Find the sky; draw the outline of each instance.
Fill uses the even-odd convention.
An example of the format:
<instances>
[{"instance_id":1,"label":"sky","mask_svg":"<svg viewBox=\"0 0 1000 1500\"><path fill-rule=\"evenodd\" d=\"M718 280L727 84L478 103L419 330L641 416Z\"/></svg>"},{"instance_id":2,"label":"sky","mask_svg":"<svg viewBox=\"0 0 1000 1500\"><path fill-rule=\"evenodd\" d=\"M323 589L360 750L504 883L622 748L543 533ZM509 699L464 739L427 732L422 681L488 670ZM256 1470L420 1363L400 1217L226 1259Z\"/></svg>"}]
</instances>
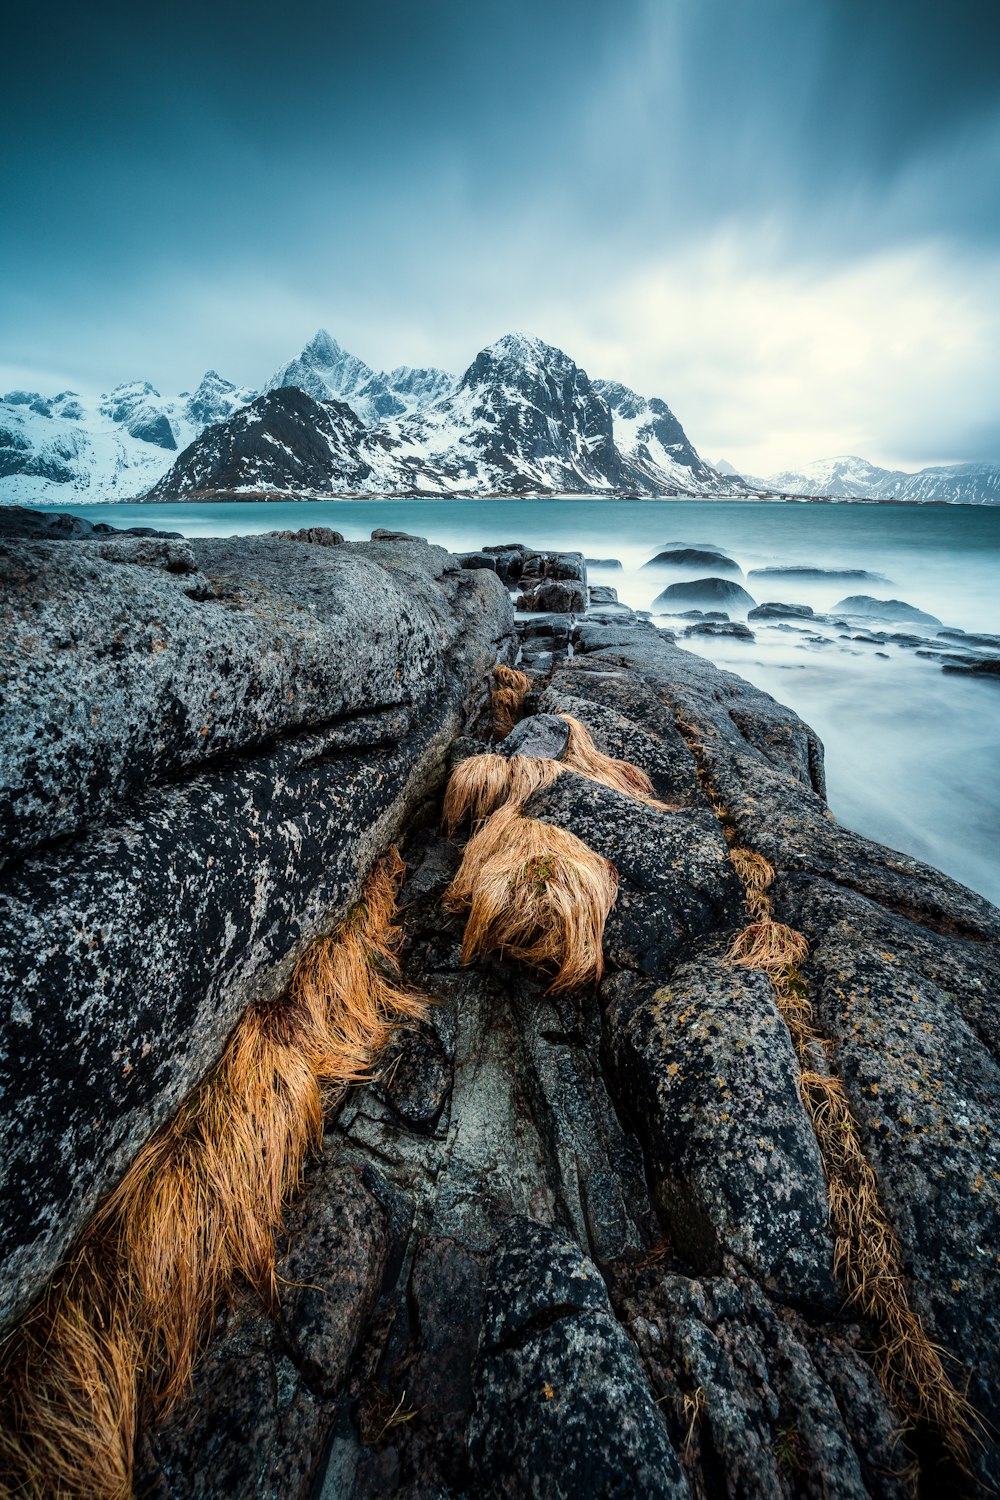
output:
<instances>
[{"instance_id":1,"label":"sky","mask_svg":"<svg viewBox=\"0 0 1000 1500\"><path fill-rule=\"evenodd\" d=\"M96 392L128 379L147 378L165 393L193 387L207 367L256 388L323 326L373 367L430 363L461 372L480 348L516 327L564 348L591 376L617 379L671 404L702 455L762 475L842 452L905 468L962 460L1000 460L1000 8L991 0L415 0L176 3L161 7L53 1L8 16L0 72L7 124L0 162L0 387Z\"/></svg>"}]
</instances>

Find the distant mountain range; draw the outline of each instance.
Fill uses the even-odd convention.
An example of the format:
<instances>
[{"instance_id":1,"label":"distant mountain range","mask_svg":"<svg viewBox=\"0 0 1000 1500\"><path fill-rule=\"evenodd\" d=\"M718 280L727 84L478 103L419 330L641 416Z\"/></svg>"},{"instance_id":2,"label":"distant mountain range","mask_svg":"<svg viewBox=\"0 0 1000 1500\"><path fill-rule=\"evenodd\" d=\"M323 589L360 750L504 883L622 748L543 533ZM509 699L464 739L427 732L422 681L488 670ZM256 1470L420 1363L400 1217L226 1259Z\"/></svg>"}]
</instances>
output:
<instances>
[{"instance_id":1,"label":"distant mountain range","mask_svg":"<svg viewBox=\"0 0 1000 1500\"><path fill-rule=\"evenodd\" d=\"M904 502L957 502L981 504L1000 503L1000 464L968 463L926 468L915 472L883 469L857 456L842 456L814 462L801 471L787 471L764 478L742 475L751 490L813 498L894 500ZM734 476L736 471L723 462L718 471Z\"/></svg>"},{"instance_id":2,"label":"distant mountain range","mask_svg":"<svg viewBox=\"0 0 1000 1500\"><path fill-rule=\"evenodd\" d=\"M857 458L836 459L766 479L740 475L724 460L714 467L700 457L668 405L615 382L593 379L564 352L526 334L511 333L481 351L459 379L440 369L403 367L377 372L322 330L255 393L208 371L195 391L164 397L148 382L127 383L89 403L69 390L51 398L17 390L0 399L0 502L195 498L223 492L273 496L487 494L699 495L733 499L761 493L822 497L1000 502L1000 467L973 463L911 474L880 469Z\"/></svg>"},{"instance_id":3,"label":"distant mountain range","mask_svg":"<svg viewBox=\"0 0 1000 1500\"><path fill-rule=\"evenodd\" d=\"M700 458L665 402L643 398L622 385L594 381L562 351L525 334L509 334L480 352L458 382L438 370L398 369L383 375L372 371L320 333L294 362L278 371L260 397L222 424L208 429L178 458L148 495L153 500L231 491L260 494L390 493L395 494L739 494L743 485L723 477ZM373 410L390 412L372 420Z\"/></svg>"}]
</instances>

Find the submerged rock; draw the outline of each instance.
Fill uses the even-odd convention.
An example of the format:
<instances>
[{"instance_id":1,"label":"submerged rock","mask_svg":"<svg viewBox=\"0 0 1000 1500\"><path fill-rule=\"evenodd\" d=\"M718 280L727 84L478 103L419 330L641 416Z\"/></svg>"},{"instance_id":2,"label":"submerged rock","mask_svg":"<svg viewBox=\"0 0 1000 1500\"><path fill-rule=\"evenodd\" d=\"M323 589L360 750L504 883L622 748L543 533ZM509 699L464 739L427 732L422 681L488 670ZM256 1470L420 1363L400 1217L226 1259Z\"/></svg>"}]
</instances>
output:
<instances>
[{"instance_id":1,"label":"submerged rock","mask_svg":"<svg viewBox=\"0 0 1000 1500\"><path fill-rule=\"evenodd\" d=\"M788 604L778 602L766 602L755 607L748 612L748 619L755 620L814 618L814 612L811 606Z\"/></svg>"},{"instance_id":2,"label":"submerged rock","mask_svg":"<svg viewBox=\"0 0 1000 1500\"><path fill-rule=\"evenodd\" d=\"M834 612L848 615L894 622L899 621L907 621L928 625L940 626L942 622L932 615L900 600L880 600L864 595L853 595L839 601L833 608Z\"/></svg>"}]
</instances>

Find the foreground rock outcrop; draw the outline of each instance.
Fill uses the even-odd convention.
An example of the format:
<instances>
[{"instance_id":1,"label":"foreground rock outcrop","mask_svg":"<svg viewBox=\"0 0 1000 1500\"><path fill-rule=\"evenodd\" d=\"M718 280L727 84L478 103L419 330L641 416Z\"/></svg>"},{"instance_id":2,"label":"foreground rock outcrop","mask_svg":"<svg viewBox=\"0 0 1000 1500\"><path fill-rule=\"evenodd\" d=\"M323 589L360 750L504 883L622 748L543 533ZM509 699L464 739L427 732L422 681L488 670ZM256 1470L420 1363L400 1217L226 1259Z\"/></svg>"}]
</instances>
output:
<instances>
[{"instance_id":1,"label":"foreground rock outcrop","mask_svg":"<svg viewBox=\"0 0 1000 1500\"><path fill-rule=\"evenodd\" d=\"M265 1310L247 1290L220 1315L191 1392L164 1420L143 1414L137 1492L164 1500L504 1497L872 1497L987 1493L1000 1482L998 1375L1000 913L938 872L837 826L825 803L822 745L790 709L681 648L623 606L519 620L533 687L503 754L564 756L566 714L651 780L657 805L568 769L530 795L524 815L569 831L616 866L620 892L605 927L602 983L565 995L501 954L462 965L462 920L443 903L462 851L439 827L436 793L446 767L500 739L480 694L488 669L511 649L510 588L530 578L586 582L585 569L499 547L458 562L410 540L343 546L260 539L189 545L195 568L180 573L69 543L18 543L7 617L20 632L17 661L38 650L39 672L14 676L24 720L65 726L34 767L27 732L15 734L11 832L21 842L3 877L11 989L5 1130L23 1214L3 1226L11 1308L52 1264L98 1193L213 1058L249 998L277 991L289 959L351 899L360 873L391 837L404 837L403 972L432 1002L426 1020L399 1030L375 1077L338 1104L287 1224L278 1303ZM986 1423L965 1471L914 1390L887 1377L886 1329L856 1290L830 1188L838 1172L810 1101L817 1077L836 1077L896 1248L900 1300L944 1354L946 1374ZM734 848L774 870L767 901L805 953L794 979L816 1037L808 1071L769 972L733 966L731 946L761 909ZM147 1064L133 1039L126 1073L114 1052L139 1020L152 1043ZM68 685L111 717L89 735ZM255 702L288 727L285 740L262 739ZM49 639L74 609L82 613L75 649ZM152 612L170 644L154 652L139 624ZM67 648L79 652L79 675L60 669ZM213 603L219 623L196 634ZM145 694L149 719L128 711Z\"/></svg>"},{"instance_id":2,"label":"foreground rock outcrop","mask_svg":"<svg viewBox=\"0 0 1000 1500\"><path fill-rule=\"evenodd\" d=\"M444 752L499 656L511 651L511 602L494 576L460 570L440 548L402 541L327 547L273 538L182 543L115 538L85 544L40 541L0 544L5 655L0 940L4 1025L0 1054L5 1149L2 1224L5 1270L0 1316L10 1318L39 1289L86 1218L143 1142L206 1073L249 1000L280 990L308 938L334 924L371 865L441 778Z\"/></svg>"}]
</instances>

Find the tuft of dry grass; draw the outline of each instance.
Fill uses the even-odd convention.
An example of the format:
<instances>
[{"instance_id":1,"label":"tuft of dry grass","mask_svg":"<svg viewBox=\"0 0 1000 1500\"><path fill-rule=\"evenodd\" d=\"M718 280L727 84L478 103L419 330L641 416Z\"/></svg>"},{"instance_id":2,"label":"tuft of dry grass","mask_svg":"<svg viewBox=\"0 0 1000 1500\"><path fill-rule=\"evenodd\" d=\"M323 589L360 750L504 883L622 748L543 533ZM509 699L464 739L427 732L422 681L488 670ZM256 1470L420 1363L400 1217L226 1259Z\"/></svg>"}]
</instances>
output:
<instances>
[{"instance_id":1,"label":"tuft of dry grass","mask_svg":"<svg viewBox=\"0 0 1000 1500\"><path fill-rule=\"evenodd\" d=\"M808 954L808 944L803 935L786 925L775 921L768 915L760 918L741 931L734 940L727 955L728 961L734 965L768 972L781 971L790 966L798 966Z\"/></svg>"},{"instance_id":2,"label":"tuft of dry grass","mask_svg":"<svg viewBox=\"0 0 1000 1500\"><path fill-rule=\"evenodd\" d=\"M468 819L475 825L506 804L513 803L522 804L536 788L551 784L560 773L561 763L555 760L514 754L508 758L495 753L485 753L470 757L456 766L449 779L444 801L442 820L445 831L451 835L459 825Z\"/></svg>"},{"instance_id":3,"label":"tuft of dry grass","mask_svg":"<svg viewBox=\"0 0 1000 1500\"><path fill-rule=\"evenodd\" d=\"M468 909L462 952L464 963L486 952L499 952L536 968L556 971L548 990L556 993L599 980L603 972L602 942L605 922L617 896L618 878L614 866L569 832L523 815L511 804L494 814L469 840L457 875L445 895L445 904L453 910Z\"/></svg>"},{"instance_id":4,"label":"tuft of dry grass","mask_svg":"<svg viewBox=\"0 0 1000 1500\"><path fill-rule=\"evenodd\" d=\"M443 828L450 836L466 819L475 825L507 804L522 804L537 788L551 784L562 771L567 770L620 792L654 808L670 810L670 805L656 799L649 778L638 768L626 761L607 756L598 750L586 728L571 715L561 714L569 729L566 749L559 760L515 754L509 757L492 752L471 756L457 765L451 774L445 796L442 817Z\"/></svg>"},{"instance_id":5,"label":"tuft of dry grass","mask_svg":"<svg viewBox=\"0 0 1000 1500\"><path fill-rule=\"evenodd\" d=\"M396 1024L425 1014L426 1001L400 984L394 906L405 866L394 848L370 874L359 901L333 937L314 941L296 968L286 1003L252 1006L241 1020L220 1062L167 1126L145 1146L87 1230L64 1278L21 1323L0 1354L2 1382L0 1456L15 1485L6 1494L38 1500L123 1500L132 1493L132 1456L139 1390L160 1410L184 1394L214 1315L237 1275L252 1283L267 1300L275 1297L275 1238L288 1202L300 1183L304 1159L322 1140L324 1090L364 1079Z\"/></svg>"},{"instance_id":6,"label":"tuft of dry grass","mask_svg":"<svg viewBox=\"0 0 1000 1500\"><path fill-rule=\"evenodd\" d=\"M82 1256L60 1284L53 1287L12 1333L3 1349L3 1394L0 1409L0 1495L65 1500L130 1500L133 1493L133 1459L137 1410L137 1384L141 1361L127 1309L117 1298L92 1300L88 1292L89 1266Z\"/></svg>"},{"instance_id":7,"label":"tuft of dry grass","mask_svg":"<svg viewBox=\"0 0 1000 1500\"><path fill-rule=\"evenodd\" d=\"M608 756L597 749L590 734L580 721L568 714L559 714L570 730L567 744L560 763L593 781L625 794L647 805L670 811L670 806L656 799L651 781L645 773L629 762Z\"/></svg>"},{"instance_id":8,"label":"tuft of dry grass","mask_svg":"<svg viewBox=\"0 0 1000 1500\"><path fill-rule=\"evenodd\" d=\"M774 868L762 855L745 847L736 845L729 848L729 858L743 886L745 901L755 919L764 919L770 914L770 901L766 894L775 877Z\"/></svg>"},{"instance_id":9,"label":"tuft of dry grass","mask_svg":"<svg viewBox=\"0 0 1000 1500\"><path fill-rule=\"evenodd\" d=\"M802 1069L799 1086L817 1135L827 1172L832 1223L835 1231L835 1269L844 1276L854 1303L879 1327L882 1336L876 1352L876 1365L883 1385L900 1407L938 1432L952 1457L966 1473L970 1466L969 1444L978 1426L978 1417L965 1396L954 1387L945 1369L940 1349L932 1343L910 1302L901 1268L901 1254L896 1236L879 1200L877 1179L863 1151L841 1080L833 1075Z\"/></svg>"},{"instance_id":10,"label":"tuft of dry grass","mask_svg":"<svg viewBox=\"0 0 1000 1500\"><path fill-rule=\"evenodd\" d=\"M521 670L499 663L493 670L494 684L491 694L491 700L496 730L501 737L509 733L521 716L525 698L532 687L530 678Z\"/></svg>"}]
</instances>

